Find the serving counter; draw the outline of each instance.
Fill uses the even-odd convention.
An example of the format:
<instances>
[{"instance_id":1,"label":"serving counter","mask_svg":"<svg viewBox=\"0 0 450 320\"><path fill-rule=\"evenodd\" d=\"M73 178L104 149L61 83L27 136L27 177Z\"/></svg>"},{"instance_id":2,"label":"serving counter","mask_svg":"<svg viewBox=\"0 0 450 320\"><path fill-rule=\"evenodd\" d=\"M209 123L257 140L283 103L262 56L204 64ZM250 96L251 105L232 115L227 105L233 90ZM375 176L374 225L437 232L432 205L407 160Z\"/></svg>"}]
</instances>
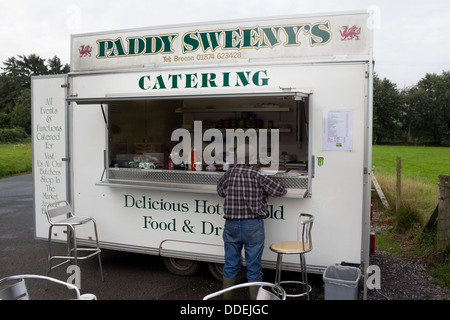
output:
<instances>
[{"instance_id":1,"label":"serving counter","mask_svg":"<svg viewBox=\"0 0 450 320\"><path fill-rule=\"evenodd\" d=\"M224 172L195 171L181 170L146 169L128 168L109 168L107 178L97 183L100 186L163 190L188 192L211 193L217 193L217 184ZM282 172L272 175L275 180L284 184L288 190L286 197L301 198L307 197L308 189L308 177L295 174Z\"/></svg>"}]
</instances>

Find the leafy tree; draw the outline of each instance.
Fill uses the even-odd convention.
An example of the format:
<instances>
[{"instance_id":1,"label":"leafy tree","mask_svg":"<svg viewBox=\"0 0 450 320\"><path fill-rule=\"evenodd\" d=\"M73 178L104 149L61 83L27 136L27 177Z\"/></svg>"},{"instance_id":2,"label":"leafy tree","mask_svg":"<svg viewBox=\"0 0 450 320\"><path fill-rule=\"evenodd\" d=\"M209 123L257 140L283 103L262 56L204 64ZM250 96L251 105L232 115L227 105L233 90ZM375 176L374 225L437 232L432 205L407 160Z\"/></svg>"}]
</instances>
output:
<instances>
[{"instance_id":1,"label":"leafy tree","mask_svg":"<svg viewBox=\"0 0 450 320\"><path fill-rule=\"evenodd\" d=\"M34 76L52 74L61 74L68 73L70 69L68 64L63 65L58 57L55 56L47 61L35 54L27 55L18 55L18 57L10 57L3 63L4 65L3 69L4 71L3 75L11 79L15 79L17 85L18 84L19 89L30 88L31 82L31 77Z\"/></svg>"},{"instance_id":2,"label":"leafy tree","mask_svg":"<svg viewBox=\"0 0 450 320\"><path fill-rule=\"evenodd\" d=\"M10 113L13 109L15 104L15 100L20 94L23 89L21 87L20 82L17 78L10 76L5 75L3 72L0 76L0 111L3 112Z\"/></svg>"},{"instance_id":3,"label":"leafy tree","mask_svg":"<svg viewBox=\"0 0 450 320\"><path fill-rule=\"evenodd\" d=\"M23 55L19 55L17 60L14 56L9 58L4 62L5 67L4 68L6 75L17 79L20 81L20 85L22 89L26 88L30 88L31 82L31 76L42 75L48 74L48 69L45 63L45 59L40 58L37 54L31 54L27 56Z\"/></svg>"},{"instance_id":4,"label":"leafy tree","mask_svg":"<svg viewBox=\"0 0 450 320\"><path fill-rule=\"evenodd\" d=\"M25 89L30 89L31 85L31 76L47 74L48 70L45 64L45 60L34 54L28 55L30 56L20 55L17 57L9 57L4 63L3 72L0 77L0 111L4 111L9 113L12 112L15 107L17 100Z\"/></svg>"},{"instance_id":5,"label":"leafy tree","mask_svg":"<svg viewBox=\"0 0 450 320\"><path fill-rule=\"evenodd\" d=\"M31 134L31 89L25 89L17 100L15 107L11 113L10 117L11 119L11 127L20 127L25 130L27 134Z\"/></svg>"},{"instance_id":6,"label":"leafy tree","mask_svg":"<svg viewBox=\"0 0 450 320\"><path fill-rule=\"evenodd\" d=\"M404 126L404 142L421 143L422 141L422 133L418 130L417 126L421 121L422 118L420 114L420 111L425 102L426 98L425 96L426 94L423 89L419 89L417 86L413 86L402 91L402 93L405 99Z\"/></svg>"},{"instance_id":7,"label":"leafy tree","mask_svg":"<svg viewBox=\"0 0 450 320\"><path fill-rule=\"evenodd\" d=\"M70 69L68 64L62 64L61 60L56 56L50 59L46 60L33 53L29 55L19 55L16 57L11 57L3 62L4 66L3 68L4 72L0 74L0 111L1 115L0 124L3 128L7 126L24 128L27 133L31 133L31 96L30 92L31 86L31 76L54 74L61 74L68 73Z\"/></svg>"},{"instance_id":8,"label":"leafy tree","mask_svg":"<svg viewBox=\"0 0 450 320\"><path fill-rule=\"evenodd\" d=\"M69 72L70 70L70 66L67 64L63 65L60 59L56 56L54 56L54 57L48 60L47 63L48 70L48 74L65 74Z\"/></svg>"},{"instance_id":9,"label":"leafy tree","mask_svg":"<svg viewBox=\"0 0 450 320\"><path fill-rule=\"evenodd\" d=\"M382 81L375 73L374 78L374 83L373 122L373 135L375 143L390 143L398 141L402 136L403 97L394 83L385 78Z\"/></svg>"},{"instance_id":10,"label":"leafy tree","mask_svg":"<svg viewBox=\"0 0 450 320\"><path fill-rule=\"evenodd\" d=\"M409 134L413 142L428 143L438 145L450 140L450 72L443 72L443 75L432 74L428 74L417 83L417 85L405 91L405 106L406 112L405 117L408 128Z\"/></svg>"},{"instance_id":11,"label":"leafy tree","mask_svg":"<svg viewBox=\"0 0 450 320\"><path fill-rule=\"evenodd\" d=\"M0 129L4 128L8 128L10 125L10 118L9 114L8 114L4 112L0 112Z\"/></svg>"}]
</instances>

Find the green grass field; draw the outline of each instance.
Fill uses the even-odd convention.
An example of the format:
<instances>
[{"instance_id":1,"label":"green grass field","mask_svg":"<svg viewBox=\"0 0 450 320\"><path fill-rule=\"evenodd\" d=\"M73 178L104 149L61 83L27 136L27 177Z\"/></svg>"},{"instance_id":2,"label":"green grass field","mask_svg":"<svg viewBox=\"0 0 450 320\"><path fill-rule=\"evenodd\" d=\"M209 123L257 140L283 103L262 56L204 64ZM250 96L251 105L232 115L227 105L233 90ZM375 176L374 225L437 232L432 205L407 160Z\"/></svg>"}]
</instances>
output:
<instances>
[{"instance_id":1,"label":"green grass field","mask_svg":"<svg viewBox=\"0 0 450 320\"><path fill-rule=\"evenodd\" d=\"M430 147L408 146L373 146L373 165L375 168L375 176L378 172L392 174L396 175L397 156L401 157L402 175L406 177L416 178L436 184L439 180L438 176L441 174L450 174L450 147Z\"/></svg>"},{"instance_id":2,"label":"green grass field","mask_svg":"<svg viewBox=\"0 0 450 320\"><path fill-rule=\"evenodd\" d=\"M27 142L26 143L10 144L0 144L0 177L4 177L13 175L21 173L27 173L31 172L32 168L32 150L31 143Z\"/></svg>"},{"instance_id":3,"label":"green grass field","mask_svg":"<svg viewBox=\"0 0 450 320\"><path fill-rule=\"evenodd\" d=\"M375 168L374 174L378 181L386 197L391 204L395 205L396 193L396 176L397 156L401 157L401 168L402 172L401 181L401 199L402 203L420 213L422 217L422 223L426 223L438 202L439 189L438 184L440 174L450 174L450 148L446 147L429 147L407 146L373 146L373 165Z\"/></svg>"}]
</instances>

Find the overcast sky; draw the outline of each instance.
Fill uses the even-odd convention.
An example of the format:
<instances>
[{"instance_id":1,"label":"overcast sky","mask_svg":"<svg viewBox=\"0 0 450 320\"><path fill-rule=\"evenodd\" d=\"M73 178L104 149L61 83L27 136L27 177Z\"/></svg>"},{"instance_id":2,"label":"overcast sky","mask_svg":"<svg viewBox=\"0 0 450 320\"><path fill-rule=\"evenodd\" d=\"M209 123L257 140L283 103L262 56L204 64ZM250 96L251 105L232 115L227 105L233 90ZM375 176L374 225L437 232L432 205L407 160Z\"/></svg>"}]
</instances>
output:
<instances>
[{"instance_id":1,"label":"overcast sky","mask_svg":"<svg viewBox=\"0 0 450 320\"><path fill-rule=\"evenodd\" d=\"M70 35L74 34L123 29L137 28L232 19L239 19L286 15L296 15L374 9L376 14L374 23L375 29L374 52L375 70L381 78L387 78L397 84L400 89L415 84L428 73L440 73L450 70L450 0L259 0L125 0L0 0L0 62L4 62L8 57L36 53L42 58L48 59L56 55L65 63L70 63Z\"/></svg>"}]
</instances>

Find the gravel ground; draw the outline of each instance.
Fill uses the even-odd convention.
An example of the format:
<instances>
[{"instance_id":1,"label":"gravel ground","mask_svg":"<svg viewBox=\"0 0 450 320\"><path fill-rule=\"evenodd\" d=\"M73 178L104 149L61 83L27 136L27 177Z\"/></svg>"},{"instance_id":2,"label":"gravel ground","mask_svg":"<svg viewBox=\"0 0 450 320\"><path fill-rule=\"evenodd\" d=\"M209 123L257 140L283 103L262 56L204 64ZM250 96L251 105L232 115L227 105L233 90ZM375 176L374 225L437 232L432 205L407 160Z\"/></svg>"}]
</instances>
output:
<instances>
[{"instance_id":1,"label":"gravel ground","mask_svg":"<svg viewBox=\"0 0 450 320\"><path fill-rule=\"evenodd\" d=\"M384 251L378 251L371 259L371 265L379 265L381 273L381 290L368 290L368 300L449 300L450 296L448 290L441 286L432 283L432 278L423 264L419 262L415 262L408 259L396 256Z\"/></svg>"},{"instance_id":2,"label":"gravel ground","mask_svg":"<svg viewBox=\"0 0 450 320\"><path fill-rule=\"evenodd\" d=\"M433 278L427 270L426 265L419 261L414 261L396 254L392 254L386 251L376 250L375 255L371 257L370 265L376 265L380 268L381 276L381 289L377 290L368 290L368 300L450 300L450 293L448 289L433 283ZM371 228L376 232L379 227L374 221ZM378 213L374 213L374 220L378 218Z\"/></svg>"}]
</instances>

